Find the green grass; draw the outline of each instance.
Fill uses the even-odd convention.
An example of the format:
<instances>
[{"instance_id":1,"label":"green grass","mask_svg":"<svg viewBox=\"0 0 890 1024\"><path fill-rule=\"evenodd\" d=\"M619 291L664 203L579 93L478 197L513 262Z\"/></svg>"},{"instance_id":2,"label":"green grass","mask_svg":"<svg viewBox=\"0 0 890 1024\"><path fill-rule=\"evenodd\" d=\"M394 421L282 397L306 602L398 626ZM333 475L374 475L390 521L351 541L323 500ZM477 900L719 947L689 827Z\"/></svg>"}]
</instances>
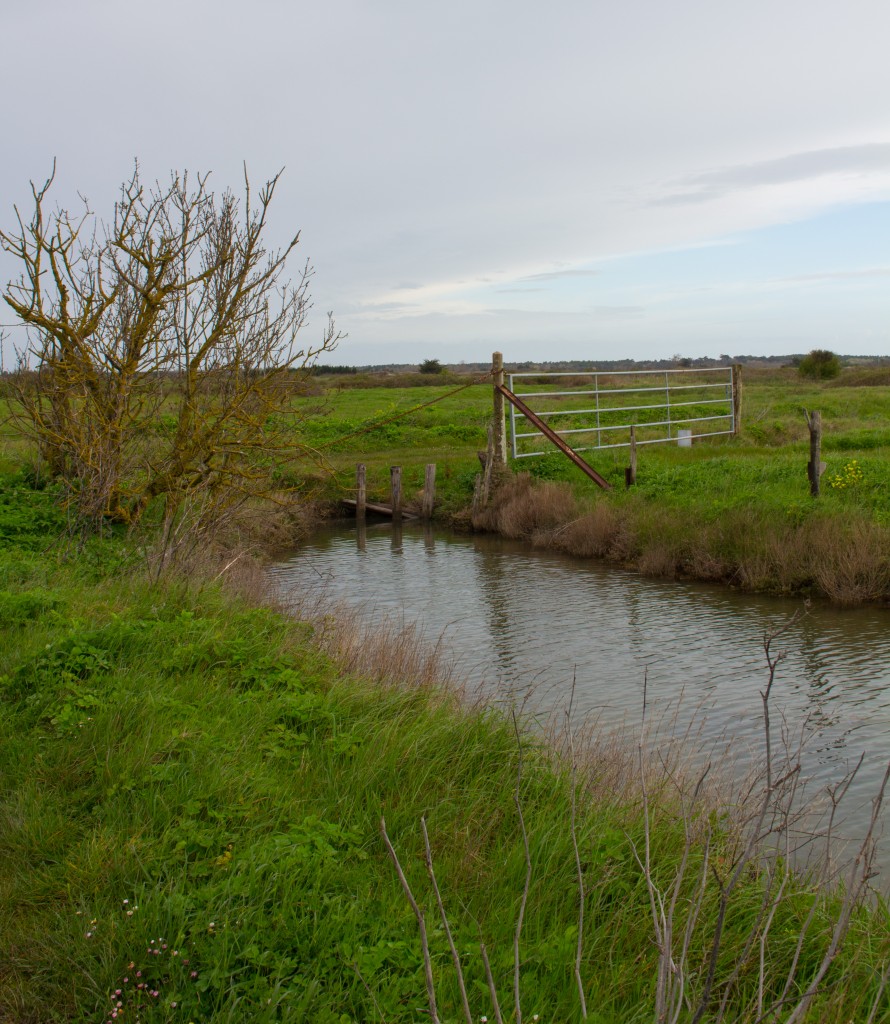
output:
<instances>
[{"instance_id":1,"label":"green grass","mask_svg":"<svg viewBox=\"0 0 890 1024\"><path fill-rule=\"evenodd\" d=\"M827 465L818 514L844 519L855 517L890 526L890 388L884 384L886 370L851 370L830 383L803 381L794 370L744 371L743 427L739 437L703 439L688 450L669 443L640 446L637 485L632 502L642 501L694 522L715 517L726 506L743 505L777 521L811 514L806 471L809 440L803 410L821 409L824 428L823 458ZM421 492L425 464L436 462L439 515L450 516L469 504L492 410L492 391L488 384L477 384L453 394L461 378L430 384L426 375L377 380L372 377L328 377L315 395L294 400L293 436L319 452L320 466L299 462L278 482L314 492L331 503L354 494L356 462L366 463L370 500L387 500L390 466L403 467L403 493L409 501ZM594 485L556 452L542 457L517 459L512 466L539 479L566 481L579 496L601 497ZM623 494L627 449L588 451L584 457L616 488L612 500L620 504L630 499ZM7 421L0 432L2 468L25 456L23 441ZM834 488L831 484L855 458L863 475L854 487Z\"/></svg>"},{"instance_id":2,"label":"green grass","mask_svg":"<svg viewBox=\"0 0 890 1024\"><path fill-rule=\"evenodd\" d=\"M808 436L803 409L821 409L824 427L823 457L827 464L822 501L828 513L842 515L850 508L881 523L890 521L890 388L864 386L870 378L861 371L855 373L856 386L844 386L844 377L829 383L802 382L794 371L746 372L742 431L739 437L706 439L687 450L667 443L640 447L637 494L699 514L729 500L776 511L808 500ZM437 461L444 505L448 511L472 495L472 481L479 468L476 452L485 447L491 404L491 388L481 383L419 411L402 414L418 405L449 394L453 386L377 387L331 391L322 396L298 400L294 407L323 413L304 421L301 437L322 451L334 472L327 480L328 495L347 494L354 485L354 463L364 460L369 468L369 487L379 499L388 493L388 466L402 464L411 490L421 488L423 464ZM595 486L558 453L515 461L515 468L531 472L536 478L570 481L577 494L596 494ZM589 462L619 490L623 490L626 448L586 452ZM840 494L830 483L854 457L860 463L863 476L857 487Z\"/></svg>"},{"instance_id":3,"label":"green grass","mask_svg":"<svg viewBox=\"0 0 890 1024\"><path fill-rule=\"evenodd\" d=\"M459 383L433 386L352 388L327 392L324 396L297 400L294 405L299 412L318 412L307 417L299 426L300 439L319 450L329 471L318 473L316 479L326 496L333 499L354 494L356 462L363 462L367 465L369 499L384 500L389 496L389 466L403 467L403 492L408 499L422 489L425 464L437 463L437 492L441 512L454 512L467 503L479 465L477 452L485 448L492 405L491 388L477 385L452 395ZM299 467L296 475L301 479L306 467Z\"/></svg>"},{"instance_id":4,"label":"green grass","mask_svg":"<svg viewBox=\"0 0 890 1024\"><path fill-rule=\"evenodd\" d=\"M485 940L507 1017L511 1016L513 934L526 865L514 797L519 753L511 722L490 711L467 709L443 692L378 686L343 674L313 643L312 629L209 587L145 584L138 560L120 539L96 540L76 551L52 539L63 523L50 495L6 478L0 491L0 945L0 1021L103 1022L119 1000L124 1022L411 1021L427 1019L417 928L378 833L381 813L428 920L441 1015L446 1022L462 1019L448 951L422 863L421 816L426 816L438 875L468 980L474 1014L492 1016L479 951ZM610 782L615 766L606 759L589 764L588 789L580 793L578 836L589 895L582 970L592 1022L651 1020L655 962L648 893L629 843L642 844L642 817L636 800ZM534 870L521 946L524 1019L579 1020L572 970L577 932L577 886L570 828L571 778L540 742L524 736L520 792ZM809 1020L863 1020L890 944L884 907L861 914ZM799 972L805 983L826 944L834 900L799 882L778 909L769 949L768 989L776 989L794 954L796 935L814 899L818 909ZM655 880L668 887L683 853L683 826L669 800L656 801L652 840ZM752 870L731 905L719 977L725 980L756 914L763 875ZM692 954L701 965L717 908L712 891ZM741 1008L753 991L757 973L750 965L741 975L734 1004ZM714 865L729 855L729 834L715 817Z\"/></svg>"}]
</instances>

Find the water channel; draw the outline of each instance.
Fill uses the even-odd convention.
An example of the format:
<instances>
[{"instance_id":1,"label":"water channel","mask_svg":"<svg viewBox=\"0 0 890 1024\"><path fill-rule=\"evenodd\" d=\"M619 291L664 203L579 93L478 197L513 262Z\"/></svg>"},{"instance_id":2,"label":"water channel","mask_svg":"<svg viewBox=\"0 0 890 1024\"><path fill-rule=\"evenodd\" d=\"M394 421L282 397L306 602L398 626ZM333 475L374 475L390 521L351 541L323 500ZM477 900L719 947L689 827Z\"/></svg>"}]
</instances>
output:
<instances>
[{"instance_id":1,"label":"water channel","mask_svg":"<svg viewBox=\"0 0 890 1024\"><path fill-rule=\"evenodd\" d=\"M717 585L655 580L593 561L529 548L523 544L488 535L462 535L411 523L403 526L342 523L322 528L299 552L271 569L272 584L284 593L320 595L355 606L372 619L392 618L416 625L432 643L441 641L461 677L481 685L495 700L524 701L527 708L544 713L565 707L575 679L573 720L594 716L605 727L639 722L645 676L650 714L676 715L678 726L696 717L696 747L722 746L730 737L738 747L759 750L762 735L760 693L768 677L762 640L800 614L774 645L786 654L777 672L772 704L793 730L809 723L804 769L816 788L840 779L864 752L866 759L848 795L849 828L855 833L867 815L890 751L890 610L874 607L845 610L827 604L738 593ZM890 860L884 843L882 862Z\"/></svg>"}]
</instances>

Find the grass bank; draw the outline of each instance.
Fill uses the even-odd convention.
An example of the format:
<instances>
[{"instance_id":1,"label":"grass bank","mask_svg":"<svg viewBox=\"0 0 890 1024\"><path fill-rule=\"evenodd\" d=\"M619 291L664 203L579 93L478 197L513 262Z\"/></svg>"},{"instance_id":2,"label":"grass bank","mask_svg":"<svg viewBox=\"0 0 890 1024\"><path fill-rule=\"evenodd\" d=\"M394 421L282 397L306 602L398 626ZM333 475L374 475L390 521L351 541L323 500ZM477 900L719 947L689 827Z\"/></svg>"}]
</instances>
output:
<instances>
[{"instance_id":1,"label":"grass bank","mask_svg":"<svg viewBox=\"0 0 890 1024\"><path fill-rule=\"evenodd\" d=\"M487 508L474 518L475 527L581 557L592 557L631 566L647 576L715 581L752 591L820 596L843 606L890 601L890 529L855 509L841 509L801 503L778 509L731 494L708 509L681 500L652 500L653 481L646 490L611 496L587 495L580 499L569 483L536 480L528 474L506 475ZM713 475L723 468L711 459L707 471ZM676 479L672 474L665 487L676 489Z\"/></svg>"},{"instance_id":2,"label":"grass bank","mask_svg":"<svg viewBox=\"0 0 890 1024\"><path fill-rule=\"evenodd\" d=\"M297 623L211 583L171 581L149 586L140 558L114 537L73 549L52 541L63 525L49 495L6 477L0 502L0 1022L17 1022L417 1021L430 1013L417 925L380 834L381 817L427 920L430 968L442 1021L464 1020L457 976L423 859L422 819L428 828L435 870L475 1018L495 1019L492 985L508 1020L515 1020L515 965L524 1020L580 1021L579 978L591 1022L643 1021L667 992L681 1021L696 1019L754 1021L772 1001L782 1021L805 998L805 1021L888 1021L880 980L890 957L890 927L883 903L854 904L748 849L738 812L698 802L675 768L637 775L633 754L593 740L573 762L486 708L470 707L445 690L395 680L381 650L364 659L335 623ZM845 914L850 925L837 958L826 964ZM579 868L585 894L579 958ZM410 675L410 660L402 651L395 675ZM479 942L486 946L493 981L487 979ZM416 664L423 683L431 669L422 656Z\"/></svg>"}]
</instances>

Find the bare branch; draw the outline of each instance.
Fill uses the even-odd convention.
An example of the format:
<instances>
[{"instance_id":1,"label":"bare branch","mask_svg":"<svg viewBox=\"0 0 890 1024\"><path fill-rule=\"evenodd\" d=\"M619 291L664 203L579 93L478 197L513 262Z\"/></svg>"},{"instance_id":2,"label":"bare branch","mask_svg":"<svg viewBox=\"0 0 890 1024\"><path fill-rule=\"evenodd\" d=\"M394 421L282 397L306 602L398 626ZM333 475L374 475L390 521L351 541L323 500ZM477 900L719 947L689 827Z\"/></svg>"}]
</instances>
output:
<instances>
[{"instance_id":1,"label":"bare branch","mask_svg":"<svg viewBox=\"0 0 890 1024\"><path fill-rule=\"evenodd\" d=\"M425 817L421 817L421 827L424 840L426 868L432 885L452 957L458 982L465 1017L468 1024L474 1024L468 1000L464 977L459 954L456 948L434 871L431 851Z\"/></svg>"},{"instance_id":2,"label":"bare branch","mask_svg":"<svg viewBox=\"0 0 890 1024\"><path fill-rule=\"evenodd\" d=\"M522 778L523 756L522 742L515 710L511 710L518 751L517 775L514 796L523 843L526 868L526 873L514 936L514 991L515 1011L517 1024L522 1024L522 1018L520 996L520 940L524 917L531 883L532 869L528 837L525 825L521 802L520 790Z\"/></svg>"},{"instance_id":3,"label":"bare branch","mask_svg":"<svg viewBox=\"0 0 890 1024\"><path fill-rule=\"evenodd\" d=\"M417 904L386 830L385 819L381 815L380 824L381 834L390 857L394 865L403 890L416 918L420 934L430 1015L433 1024L440 1024L436 1002L431 960L430 956L424 915Z\"/></svg>"},{"instance_id":4,"label":"bare branch","mask_svg":"<svg viewBox=\"0 0 890 1024\"><path fill-rule=\"evenodd\" d=\"M487 983L492 1001L493 1010L497 1024L503 1024L503 1019L499 1003L496 989L485 944L480 942L480 952L484 967Z\"/></svg>"},{"instance_id":5,"label":"bare branch","mask_svg":"<svg viewBox=\"0 0 890 1024\"><path fill-rule=\"evenodd\" d=\"M573 670L572 690L568 709L566 713L566 730L569 747L570 765L571 809L570 827L578 884L578 935L574 968L574 974L579 995L582 1016L585 1020L588 1015L583 983L580 970L583 950L585 899L586 898L583 872L577 838L577 764L575 755L573 731L571 719L571 710L573 705L576 686L576 670Z\"/></svg>"}]
</instances>

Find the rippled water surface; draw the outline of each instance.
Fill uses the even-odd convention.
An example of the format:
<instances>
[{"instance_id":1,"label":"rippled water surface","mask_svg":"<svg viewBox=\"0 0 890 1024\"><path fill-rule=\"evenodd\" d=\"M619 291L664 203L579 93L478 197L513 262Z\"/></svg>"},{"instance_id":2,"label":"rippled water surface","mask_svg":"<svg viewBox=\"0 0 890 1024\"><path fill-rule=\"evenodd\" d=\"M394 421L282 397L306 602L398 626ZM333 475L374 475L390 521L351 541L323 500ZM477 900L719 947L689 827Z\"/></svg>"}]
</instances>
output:
<instances>
[{"instance_id":1,"label":"rippled water surface","mask_svg":"<svg viewBox=\"0 0 890 1024\"><path fill-rule=\"evenodd\" d=\"M530 705L545 711L565 705L575 678L575 715L593 714L606 724L639 720L645 676L650 706L679 705L681 722L695 714L702 723L696 742L721 744L723 735L757 748L760 736L760 692L767 680L763 635L786 625L796 611L803 613L774 644L786 654L777 674L773 705L796 730L806 719L812 728L805 769L821 783L836 779L865 752L866 761L850 795L862 809L878 786L890 749L890 612L881 608L841 610L819 603L805 610L804 602L740 594L712 585L656 581L594 562L537 550L496 537L454 535L411 524L399 530L388 523L359 529L353 524L329 527L288 560L272 569L273 583L282 590L325 595L360 606L368 616L395 616L418 624L431 640L443 638L462 675L504 694L529 694Z\"/></svg>"}]
</instances>

